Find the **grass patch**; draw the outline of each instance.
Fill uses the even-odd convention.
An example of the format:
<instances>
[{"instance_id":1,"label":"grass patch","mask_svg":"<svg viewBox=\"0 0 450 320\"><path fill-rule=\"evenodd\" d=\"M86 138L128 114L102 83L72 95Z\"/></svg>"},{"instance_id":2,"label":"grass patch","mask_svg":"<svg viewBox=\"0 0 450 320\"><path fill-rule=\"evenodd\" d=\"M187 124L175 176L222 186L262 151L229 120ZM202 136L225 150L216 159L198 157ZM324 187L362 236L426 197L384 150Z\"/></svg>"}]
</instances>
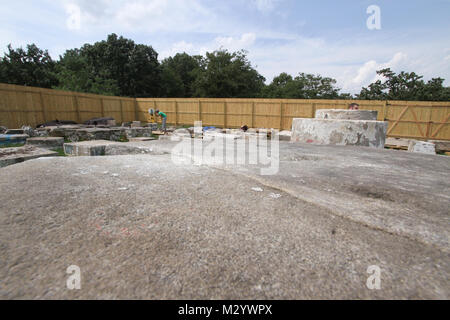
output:
<instances>
[{"instance_id":1,"label":"grass patch","mask_svg":"<svg viewBox=\"0 0 450 320\"><path fill-rule=\"evenodd\" d=\"M126 135L121 135L119 138L118 142L129 142L128 137L127 139Z\"/></svg>"},{"instance_id":2,"label":"grass patch","mask_svg":"<svg viewBox=\"0 0 450 320\"><path fill-rule=\"evenodd\" d=\"M59 148L52 149L52 151L54 151L58 153L58 156L62 157L66 157L67 155L65 153L63 148L61 147Z\"/></svg>"},{"instance_id":3,"label":"grass patch","mask_svg":"<svg viewBox=\"0 0 450 320\"><path fill-rule=\"evenodd\" d=\"M11 144L1 145L0 144L0 148L11 148L22 147L26 144L24 143L9 143Z\"/></svg>"}]
</instances>

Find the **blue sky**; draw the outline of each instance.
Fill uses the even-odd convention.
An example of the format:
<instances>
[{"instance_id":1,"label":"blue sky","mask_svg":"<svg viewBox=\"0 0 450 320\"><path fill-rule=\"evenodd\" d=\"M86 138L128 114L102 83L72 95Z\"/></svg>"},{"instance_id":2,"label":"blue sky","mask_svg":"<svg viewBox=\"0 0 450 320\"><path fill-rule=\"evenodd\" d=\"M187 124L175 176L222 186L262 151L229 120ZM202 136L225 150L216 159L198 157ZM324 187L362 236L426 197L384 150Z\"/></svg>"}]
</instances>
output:
<instances>
[{"instance_id":1,"label":"blue sky","mask_svg":"<svg viewBox=\"0 0 450 320\"><path fill-rule=\"evenodd\" d=\"M0 22L0 46L4 52L9 42L15 47L33 43L48 50L55 59L67 49L102 40L109 34L113 32L154 47L161 59L184 51L191 54L200 54L220 48L235 50L244 49L248 51L251 62L268 81L283 71L296 76L300 72L319 74L335 78L343 91L355 93L377 78L374 71L389 66L396 71L414 71L424 76L427 81L432 77L446 78L446 85L450 85L450 0L388 0L382 1L318 0L314 1L276 0L227 0L223 1L201 0L32 0L1 1ZM381 13L381 30L368 30L366 23L370 15L366 11L370 5L378 5Z\"/></svg>"}]
</instances>

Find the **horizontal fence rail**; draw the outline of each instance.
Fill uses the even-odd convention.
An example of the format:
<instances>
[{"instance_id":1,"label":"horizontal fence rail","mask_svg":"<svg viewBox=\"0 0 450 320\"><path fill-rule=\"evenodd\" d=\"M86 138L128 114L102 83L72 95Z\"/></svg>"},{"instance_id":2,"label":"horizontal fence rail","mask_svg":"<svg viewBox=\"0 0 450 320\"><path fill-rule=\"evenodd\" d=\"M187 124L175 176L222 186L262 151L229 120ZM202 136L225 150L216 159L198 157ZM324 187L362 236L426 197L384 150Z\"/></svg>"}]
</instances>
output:
<instances>
[{"instance_id":1,"label":"horizontal fence rail","mask_svg":"<svg viewBox=\"0 0 450 320\"><path fill-rule=\"evenodd\" d=\"M350 100L266 99L180 98L129 98L80 93L5 84L0 84L0 125L15 129L24 125L36 126L38 124L53 120L72 120L80 123L95 117L114 117L118 123L137 120L142 121L149 121L148 109L159 109L167 114L167 122L176 125L193 125L194 121L202 121L205 126L236 128L245 125L256 128L272 128L290 131L293 118L313 118L317 109L346 109L350 103L355 102L360 105L360 109L378 111L378 121L389 121L388 136L406 138L444 140L450 140L450 102L392 101Z\"/></svg>"}]
</instances>

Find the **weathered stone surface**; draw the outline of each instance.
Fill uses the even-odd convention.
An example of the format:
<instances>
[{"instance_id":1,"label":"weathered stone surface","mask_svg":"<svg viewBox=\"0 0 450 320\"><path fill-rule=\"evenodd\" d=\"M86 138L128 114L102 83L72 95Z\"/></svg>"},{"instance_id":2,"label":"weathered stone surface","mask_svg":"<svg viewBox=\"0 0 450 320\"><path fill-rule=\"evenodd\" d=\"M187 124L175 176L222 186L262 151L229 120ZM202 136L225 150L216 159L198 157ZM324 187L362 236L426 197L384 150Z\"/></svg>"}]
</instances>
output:
<instances>
[{"instance_id":1,"label":"weathered stone surface","mask_svg":"<svg viewBox=\"0 0 450 320\"><path fill-rule=\"evenodd\" d=\"M315 118L318 119L344 120L366 120L377 121L378 111L365 110L361 110L329 109L320 109L316 111Z\"/></svg>"},{"instance_id":2,"label":"weathered stone surface","mask_svg":"<svg viewBox=\"0 0 450 320\"><path fill-rule=\"evenodd\" d=\"M51 151L44 149L39 148L35 146L22 146L24 147L10 148L6 148L0 149L0 167L4 167L18 163L24 162L24 161L41 157L46 157L57 156L58 154L57 152Z\"/></svg>"},{"instance_id":3,"label":"weathered stone surface","mask_svg":"<svg viewBox=\"0 0 450 320\"><path fill-rule=\"evenodd\" d=\"M285 131L280 131L278 135L279 136L279 140L282 141L291 141L292 133L291 131L283 130Z\"/></svg>"},{"instance_id":4,"label":"weathered stone surface","mask_svg":"<svg viewBox=\"0 0 450 320\"><path fill-rule=\"evenodd\" d=\"M152 128L146 127L135 127L133 128L125 128L125 134L128 139L135 137L148 137L152 136Z\"/></svg>"},{"instance_id":5,"label":"weathered stone surface","mask_svg":"<svg viewBox=\"0 0 450 320\"><path fill-rule=\"evenodd\" d=\"M410 140L409 144L408 149L409 152L413 152L429 154L436 154L435 144L433 143L416 140Z\"/></svg>"},{"instance_id":6,"label":"weathered stone surface","mask_svg":"<svg viewBox=\"0 0 450 320\"><path fill-rule=\"evenodd\" d=\"M106 154L106 146L118 143L116 142L104 140L93 140L91 141L87 141L71 143L64 143L64 151L66 155L73 156L101 156Z\"/></svg>"},{"instance_id":7,"label":"weathered stone surface","mask_svg":"<svg viewBox=\"0 0 450 320\"><path fill-rule=\"evenodd\" d=\"M1 169L0 175L1 233L0 258L1 299L338 299L449 299L450 255L448 218L450 178L450 158L425 155L371 148L307 145L280 142L280 172L271 176L259 176L259 170L263 165L229 169L189 164L176 166L169 155L148 155L93 157L59 157L31 161ZM74 263L81 268L81 290L67 290L67 267ZM371 264L381 267L381 290L370 290L366 287L367 269ZM170 146L178 143L153 141L152 147L170 152Z\"/></svg>"},{"instance_id":8,"label":"weathered stone surface","mask_svg":"<svg viewBox=\"0 0 450 320\"><path fill-rule=\"evenodd\" d=\"M22 129L8 129L5 133L5 134L14 135L21 135L25 134L24 130Z\"/></svg>"},{"instance_id":9,"label":"weathered stone surface","mask_svg":"<svg viewBox=\"0 0 450 320\"><path fill-rule=\"evenodd\" d=\"M139 121L133 121L131 124L131 128L135 128L142 127L141 122Z\"/></svg>"},{"instance_id":10,"label":"weathered stone surface","mask_svg":"<svg viewBox=\"0 0 450 320\"><path fill-rule=\"evenodd\" d=\"M291 141L326 145L354 145L380 148L384 148L388 123L387 122L358 120L339 120L317 119L294 118L292 125L292 137Z\"/></svg>"},{"instance_id":11,"label":"weathered stone surface","mask_svg":"<svg viewBox=\"0 0 450 320\"><path fill-rule=\"evenodd\" d=\"M129 139L130 142L138 142L149 141L158 140L154 137L134 137Z\"/></svg>"},{"instance_id":12,"label":"weathered stone surface","mask_svg":"<svg viewBox=\"0 0 450 320\"><path fill-rule=\"evenodd\" d=\"M34 145L39 147L42 148L48 149L59 148L63 147L64 142L64 138L60 137L32 137L34 138L29 138L26 140L26 144L29 145Z\"/></svg>"},{"instance_id":13,"label":"weathered stone surface","mask_svg":"<svg viewBox=\"0 0 450 320\"><path fill-rule=\"evenodd\" d=\"M21 143L25 143L27 138L29 138L29 136L25 134L0 134L0 145L16 144Z\"/></svg>"},{"instance_id":14,"label":"weathered stone surface","mask_svg":"<svg viewBox=\"0 0 450 320\"><path fill-rule=\"evenodd\" d=\"M74 156L94 156L117 155L122 155L145 154L154 153L152 140L146 141L120 142L111 141L103 140L95 140L91 141L87 141L72 143L64 143L64 150L67 155Z\"/></svg>"},{"instance_id":15,"label":"weathered stone surface","mask_svg":"<svg viewBox=\"0 0 450 320\"><path fill-rule=\"evenodd\" d=\"M435 145L436 151L443 152L450 152L450 141L434 140L430 140L427 142L434 143Z\"/></svg>"}]
</instances>

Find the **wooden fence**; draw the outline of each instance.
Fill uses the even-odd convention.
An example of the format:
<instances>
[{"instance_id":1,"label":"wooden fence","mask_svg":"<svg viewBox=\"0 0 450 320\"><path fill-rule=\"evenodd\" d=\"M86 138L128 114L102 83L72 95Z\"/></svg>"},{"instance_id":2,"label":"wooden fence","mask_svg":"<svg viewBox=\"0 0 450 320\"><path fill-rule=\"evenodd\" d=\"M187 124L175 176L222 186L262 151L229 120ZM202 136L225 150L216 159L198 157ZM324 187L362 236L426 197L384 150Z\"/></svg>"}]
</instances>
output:
<instances>
[{"instance_id":1,"label":"wooden fence","mask_svg":"<svg viewBox=\"0 0 450 320\"><path fill-rule=\"evenodd\" d=\"M115 118L118 123L136 120L148 121L148 108L159 109L168 115L168 123L179 125L193 125L194 121L201 120L204 125L211 126L234 128L246 125L250 127L262 128L291 129L292 118L302 117L307 118L314 117L316 109L337 108L344 109L352 102L359 103L361 109L378 110L378 120L384 120L389 122L388 136L422 139L450 140L450 102L390 101L342 100L261 99L159 98L127 98L96 95L11 85L0 84L0 124L9 128L20 127L25 124L34 125L55 119L81 122L95 117L110 116Z\"/></svg>"}]
</instances>

